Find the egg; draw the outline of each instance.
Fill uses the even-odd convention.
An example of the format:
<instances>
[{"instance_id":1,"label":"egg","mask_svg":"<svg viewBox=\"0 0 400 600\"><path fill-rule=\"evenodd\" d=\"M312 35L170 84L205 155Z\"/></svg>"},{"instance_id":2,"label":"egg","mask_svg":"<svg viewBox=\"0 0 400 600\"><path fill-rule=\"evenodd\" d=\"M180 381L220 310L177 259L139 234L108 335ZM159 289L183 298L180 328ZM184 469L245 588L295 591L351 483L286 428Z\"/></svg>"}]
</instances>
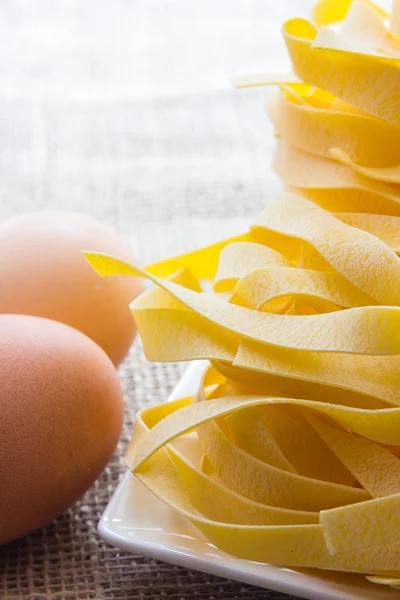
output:
<instances>
[{"instance_id":1,"label":"egg","mask_svg":"<svg viewBox=\"0 0 400 600\"><path fill-rule=\"evenodd\" d=\"M124 359L132 343L136 332L135 324L129 310L129 303L143 291L141 280L127 277L117 277L101 278L88 264L80 251L89 250L105 252L130 262L134 260L130 250L110 227L88 216L76 213L50 212L25 213L0 224L0 313L24 314L38 316L62 322L82 331L102 347L116 366Z\"/></svg>"},{"instance_id":2,"label":"egg","mask_svg":"<svg viewBox=\"0 0 400 600\"><path fill-rule=\"evenodd\" d=\"M13 540L47 523L74 503L94 482L112 454L120 434L123 420L123 398L116 371L108 356L87 336L61 323L36 317L19 315L0 315L0 544Z\"/></svg>"}]
</instances>

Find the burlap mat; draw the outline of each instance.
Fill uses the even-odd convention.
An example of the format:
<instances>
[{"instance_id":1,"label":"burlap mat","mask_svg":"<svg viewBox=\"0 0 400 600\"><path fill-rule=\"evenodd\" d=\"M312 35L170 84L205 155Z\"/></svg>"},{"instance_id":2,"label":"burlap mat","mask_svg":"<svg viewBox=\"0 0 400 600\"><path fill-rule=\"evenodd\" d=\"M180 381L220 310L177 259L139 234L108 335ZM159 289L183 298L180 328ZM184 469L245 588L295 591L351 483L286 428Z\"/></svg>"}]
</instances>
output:
<instances>
[{"instance_id":1,"label":"burlap mat","mask_svg":"<svg viewBox=\"0 0 400 600\"><path fill-rule=\"evenodd\" d=\"M246 219L260 210L278 184L268 173L274 139L264 113L265 89L238 93L229 88L228 76L239 71L282 69L283 63L276 48L283 18L304 8L305 0L278 2L271 0L131 0L20 0L0 3L0 30L3 51L0 55L0 215L1 219L25 210L62 209L85 211L116 226L128 239L141 265L207 243L242 230ZM70 510L48 526L23 539L0 549L0 598L6 600L66 600L213 599L288 598L284 596L117 551L102 541L96 531L97 523L125 468L122 457L131 433L135 412L141 407L165 400L183 371L183 365L152 365L145 361L138 341L120 372L126 403L126 421L116 454L92 489Z\"/></svg>"}]
</instances>

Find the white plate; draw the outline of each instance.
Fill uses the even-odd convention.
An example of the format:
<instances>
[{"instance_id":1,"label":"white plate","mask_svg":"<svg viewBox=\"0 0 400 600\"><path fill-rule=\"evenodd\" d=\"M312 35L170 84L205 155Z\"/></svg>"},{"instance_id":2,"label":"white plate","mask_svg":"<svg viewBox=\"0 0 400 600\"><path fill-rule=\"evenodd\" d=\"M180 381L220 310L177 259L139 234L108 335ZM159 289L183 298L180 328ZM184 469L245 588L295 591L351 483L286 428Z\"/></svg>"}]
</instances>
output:
<instances>
[{"instance_id":1,"label":"white plate","mask_svg":"<svg viewBox=\"0 0 400 600\"><path fill-rule=\"evenodd\" d=\"M115 492L102 517L98 529L101 536L112 545L121 549L185 567L249 584L314 600L400 600L400 594L394 590L370 583L362 576L339 574L314 570L295 571L234 558L221 551L207 541L196 528L157 499L156 499L128 470ZM170 400L193 393L198 383L200 375L204 368L204 362L191 365L172 394ZM193 439L189 437L184 443L188 449L192 445Z\"/></svg>"}]
</instances>

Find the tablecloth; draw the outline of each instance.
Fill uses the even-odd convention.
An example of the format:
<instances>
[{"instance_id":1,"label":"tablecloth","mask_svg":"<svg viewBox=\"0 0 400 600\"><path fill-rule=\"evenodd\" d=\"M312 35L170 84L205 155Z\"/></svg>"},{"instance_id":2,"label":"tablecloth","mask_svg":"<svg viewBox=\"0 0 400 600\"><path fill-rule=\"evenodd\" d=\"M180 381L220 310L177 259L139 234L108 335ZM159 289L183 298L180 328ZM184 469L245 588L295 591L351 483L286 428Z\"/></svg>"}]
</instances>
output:
<instances>
[{"instance_id":1,"label":"tablecloth","mask_svg":"<svg viewBox=\"0 0 400 600\"><path fill-rule=\"evenodd\" d=\"M83 211L113 224L130 243L140 264L202 245L243 230L249 218L260 210L280 184L271 174L269 166L274 139L264 111L267 90L233 91L228 76L244 72L282 70L287 67L279 26L290 14L304 14L309 2L292 0L279 3L269 0L4 0L0 5L0 201L0 219L28 210L57 209ZM100 540L95 527L125 468L123 458L137 409L165 400L183 372L184 365L146 363L138 339L120 371L126 405L125 427L115 455L93 488L72 508L45 528L0 549L0 597L6 600L57 600L222 599L283 599L289 597L195 572L116 550Z\"/></svg>"}]
</instances>

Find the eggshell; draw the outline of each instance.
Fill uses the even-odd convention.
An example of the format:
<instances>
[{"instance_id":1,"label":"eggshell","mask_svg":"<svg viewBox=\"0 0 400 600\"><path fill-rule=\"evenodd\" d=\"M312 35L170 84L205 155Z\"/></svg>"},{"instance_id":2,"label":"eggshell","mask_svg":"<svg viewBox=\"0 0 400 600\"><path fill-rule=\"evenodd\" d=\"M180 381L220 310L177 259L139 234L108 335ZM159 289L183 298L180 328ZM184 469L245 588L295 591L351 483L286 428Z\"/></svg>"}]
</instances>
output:
<instances>
[{"instance_id":1,"label":"eggshell","mask_svg":"<svg viewBox=\"0 0 400 600\"><path fill-rule=\"evenodd\" d=\"M136 328L128 305L143 289L141 281L127 277L117 277L101 278L88 264L80 251L89 250L105 252L133 263L134 258L129 249L111 228L86 215L64 212L38 212L23 214L0 224L0 313L27 314L53 319L67 324L83 332L100 345L109 356L115 365L119 364L127 354L136 333Z\"/></svg>"},{"instance_id":2,"label":"eggshell","mask_svg":"<svg viewBox=\"0 0 400 600\"><path fill-rule=\"evenodd\" d=\"M0 544L13 540L47 523L74 503L94 482L112 454L119 436L123 420L123 400L120 386L114 366L105 353L90 339L76 330L57 322L30 316L12 315L0 315Z\"/></svg>"}]
</instances>

